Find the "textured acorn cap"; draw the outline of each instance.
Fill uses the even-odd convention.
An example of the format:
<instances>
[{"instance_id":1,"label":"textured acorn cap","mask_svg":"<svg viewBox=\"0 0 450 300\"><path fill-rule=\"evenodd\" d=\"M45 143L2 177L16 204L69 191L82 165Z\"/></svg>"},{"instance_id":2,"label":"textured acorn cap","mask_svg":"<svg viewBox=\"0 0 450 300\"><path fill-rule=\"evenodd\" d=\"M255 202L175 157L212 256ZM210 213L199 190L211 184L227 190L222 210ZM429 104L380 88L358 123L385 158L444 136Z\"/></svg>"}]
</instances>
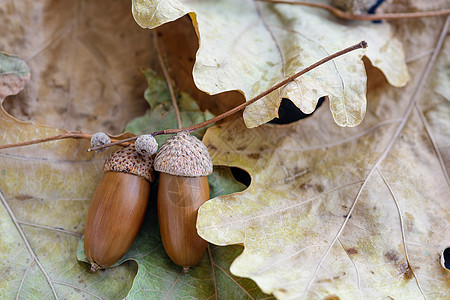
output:
<instances>
[{"instance_id":1,"label":"textured acorn cap","mask_svg":"<svg viewBox=\"0 0 450 300\"><path fill-rule=\"evenodd\" d=\"M162 145L155 159L154 167L157 171L173 175L189 177L197 177L206 176L212 173L213 167L209 153L205 145L199 139L185 131L183 131L165 141Z\"/></svg>"},{"instance_id":2,"label":"textured acorn cap","mask_svg":"<svg viewBox=\"0 0 450 300\"><path fill-rule=\"evenodd\" d=\"M139 154L136 150L134 145L130 145L115 152L107 158L104 164L103 169L104 172L110 171L121 172L132 174L139 176L151 182L155 180L153 169L154 156L143 156Z\"/></svg>"}]
</instances>

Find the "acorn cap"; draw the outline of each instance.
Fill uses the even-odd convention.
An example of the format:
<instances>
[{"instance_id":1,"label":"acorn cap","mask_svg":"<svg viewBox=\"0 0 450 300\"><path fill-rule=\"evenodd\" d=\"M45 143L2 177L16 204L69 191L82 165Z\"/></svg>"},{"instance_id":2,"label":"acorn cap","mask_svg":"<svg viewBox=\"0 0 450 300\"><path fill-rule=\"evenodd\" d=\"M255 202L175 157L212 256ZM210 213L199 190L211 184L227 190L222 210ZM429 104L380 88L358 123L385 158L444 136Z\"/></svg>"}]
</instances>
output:
<instances>
[{"instance_id":1,"label":"acorn cap","mask_svg":"<svg viewBox=\"0 0 450 300\"><path fill-rule=\"evenodd\" d=\"M204 143L194 136L191 136L187 131L183 131L166 140L162 145L155 159L154 167L157 171L173 175L189 177L197 177L206 176L212 173L213 165L208 151Z\"/></svg>"},{"instance_id":2,"label":"acorn cap","mask_svg":"<svg viewBox=\"0 0 450 300\"><path fill-rule=\"evenodd\" d=\"M150 182L153 182L155 178L154 175L153 168L154 156L143 156L139 154L136 150L134 145L130 145L115 152L107 158L104 164L103 169L104 172L110 171L121 172L132 174L139 176L145 179Z\"/></svg>"}]
</instances>

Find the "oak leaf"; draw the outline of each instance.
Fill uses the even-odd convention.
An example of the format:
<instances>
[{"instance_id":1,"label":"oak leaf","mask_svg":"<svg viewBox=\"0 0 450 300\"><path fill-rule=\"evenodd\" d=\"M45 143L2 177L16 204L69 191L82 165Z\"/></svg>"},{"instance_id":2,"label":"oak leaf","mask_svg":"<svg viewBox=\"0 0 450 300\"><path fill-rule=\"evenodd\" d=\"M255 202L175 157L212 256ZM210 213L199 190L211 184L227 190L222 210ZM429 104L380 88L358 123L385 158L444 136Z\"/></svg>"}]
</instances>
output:
<instances>
[{"instance_id":1,"label":"oak leaf","mask_svg":"<svg viewBox=\"0 0 450 300\"><path fill-rule=\"evenodd\" d=\"M245 250L231 265L231 272L236 275L253 279L265 293L271 293L279 299L377 298L414 299L429 297L436 299L448 299L450 288L448 274L439 263L440 255L450 240L449 221L450 201L449 161L450 111L449 94L442 89L441 78L448 72L450 43L448 37L429 78L422 77L427 63L426 59L414 59L408 66L415 75L413 83L401 90L391 87L380 72L368 65L370 87L368 91L369 107L366 118L360 126L353 128L341 128L333 125L333 118L326 110L320 109L310 118L285 126L264 125L249 130L242 121L228 122L208 129L204 141L211 153L214 165L224 165L242 168L250 173L252 181L248 189L240 193L218 197L207 202L200 208L197 226L200 235L210 242L219 245L244 244ZM426 34L436 37L431 21ZM423 46L418 52L426 52L427 46ZM422 82L426 84L424 91L420 87Z\"/></svg>"},{"instance_id":2,"label":"oak leaf","mask_svg":"<svg viewBox=\"0 0 450 300\"><path fill-rule=\"evenodd\" d=\"M85 267L75 260L76 247L83 231L85 214L88 208L93 191L102 174L101 167L106 154L93 155L85 150L89 147L89 140L63 140L11 149L3 149L0 154L0 249L0 273L2 277L0 285L0 299L11 299L35 298L44 299L58 296L64 298L99 297L117 298L124 297L131 286L135 271L129 267L112 269L98 274L89 275ZM1 144L9 144L66 133L65 130L19 121L7 114L1 105L0 112ZM0 103L3 103L3 97L18 93L24 87L30 76L28 68L24 62L16 57L0 54ZM119 282L114 278L123 278Z\"/></svg>"},{"instance_id":3,"label":"oak leaf","mask_svg":"<svg viewBox=\"0 0 450 300\"><path fill-rule=\"evenodd\" d=\"M387 23L373 24L357 22L345 23L323 11L313 8L283 4L269 4L257 1L246 0L208 1L189 1L133 0L133 14L140 27L154 28L189 13L199 38L199 49L197 53L193 73L194 80L198 88L210 94L233 90L240 90L248 100L311 64L332 53L363 40L368 41L369 47L365 52L350 53L312 71L248 107L243 114L247 127L254 127L275 119L282 98L288 98L305 113L313 112L320 97L329 96L330 106L335 122L341 126L356 126L363 120L366 109L366 76L362 56L369 58L373 65L382 70L390 84L399 87L405 85L409 79L402 46L391 30Z\"/></svg>"}]
</instances>

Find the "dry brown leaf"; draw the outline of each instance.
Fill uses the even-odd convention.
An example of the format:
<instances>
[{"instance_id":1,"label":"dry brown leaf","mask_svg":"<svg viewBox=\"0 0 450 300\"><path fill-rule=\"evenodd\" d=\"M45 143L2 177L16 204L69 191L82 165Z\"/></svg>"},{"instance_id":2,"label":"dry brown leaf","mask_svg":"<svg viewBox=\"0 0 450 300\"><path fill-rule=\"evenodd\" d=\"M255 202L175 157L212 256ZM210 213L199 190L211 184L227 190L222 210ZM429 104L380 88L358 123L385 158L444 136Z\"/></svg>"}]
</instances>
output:
<instances>
[{"instance_id":1,"label":"dry brown leaf","mask_svg":"<svg viewBox=\"0 0 450 300\"><path fill-rule=\"evenodd\" d=\"M328 55L362 40L367 40L370 46L366 50L345 55L308 73L249 106L244 110L244 119L248 127L254 127L265 123L275 118L282 98L288 98L305 113L313 112L320 97L328 96L330 100L330 108L337 125L354 127L363 120L366 108L366 78L363 64L361 60L363 55L369 58L373 65L381 69L390 83L395 86L403 86L408 82L409 76L405 66L402 46L392 33L387 23L375 24L360 22L343 22L319 9L287 4L274 4L255 1L242 1L230 0L213 2L189 1L133 0L133 14L136 20L142 27L153 28L177 19L189 13L199 38L200 46L197 53L193 73L195 83L203 91L214 94L232 90L241 91L248 100L259 94L311 64Z\"/></svg>"},{"instance_id":2,"label":"dry brown leaf","mask_svg":"<svg viewBox=\"0 0 450 300\"><path fill-rule=\"evenodd\" d=\"M250 187L244 192L216 198L204 204L199 211L198 228L200 235L212 243L223 245L243 243L245 247L243 254L235 260L231 267L232 274L254 279L265 293L272 293L279 299L323 299L334 295L342 299L373 298L417 299L424 297L435 299L447 299L450 295L449 276L439 264L439 255L450 239L448 228L450 205L448 198L450 194L449 169L450 103L432 88L434 80L440 77L441 66L448 66L450 43L448 38L424 90L417 91L429 54L410 62L409 67L415 75L413 82L403 89L395 89L389 86L380 73L369 65L368 113L363 123L355 128L345 129L334 126L332 116L323 108L312 117L287 126L268 125L248 130L242 122L230 122L208 129L203 142L210 148L214 164L240 167L248 171L253 179ZM409 27L409 38L413 41L415 31L428 36L416 51L425 53L435 45L437 29L433 24L444 24L441 19L430 21L426 27Z\"/></svg>"},{"instance_id":3,"label":"dry brown leaf","mask_svg":"<svg viewBox=\"0 0 450 300\"><path fill-rule=\"evenodd\" d=\"M89 146L89 140L64 140L12 149L3 149L0 154L0 229L1 233L0 248L0 272L2 279L0 283L0 294L2 299L23 298L35 298L44 299L51 298L55 295L65 295L64 299L88 296L108 295L112 298L124 297L131 284L136 271L133 265L114 269L93 275L89 275L85 266L78 263L75 258L76 248L84 228L85 211L87 210L94 189L102 173L101 167L106 154L94 155L85 151ZM64 130L18 121L6 113L1 106L0 111L1 144L10 144L65 133ZM0 60L0 88L2 96L18 93L22 89L30 75L23 62L13 57L2 56ZM4 93L6 81L11 88ZM5 73L5 62L11 66ZM123 278L119 282L114 278ZM0 98L0 104L5 99Z\"/></svg>"},{"instance_id":4,"label":"dry brown leaf","mask_svg":"<svg viewBox=\"0 0 450 300\"><path fill-rule=\"evenodd\" d=\"M20 95L6 100L5 106L8 111L21 120L30 120L39 123L71 130L81 130L89 132L104 131L114 134L121 133L129 120L139 115L147 106L141 97L146 87L145 77L140 73L140 68L151 65L153 48L151 41L151 32L140 29L134 21L130 13L131 5L126 1L89 2L44 0L46 1L6 1L0 8L0 17L2 21L2 38L0 42L0 49L20 57L29 65L31 72L31 81Z\"/></svg>"}]
</instances>

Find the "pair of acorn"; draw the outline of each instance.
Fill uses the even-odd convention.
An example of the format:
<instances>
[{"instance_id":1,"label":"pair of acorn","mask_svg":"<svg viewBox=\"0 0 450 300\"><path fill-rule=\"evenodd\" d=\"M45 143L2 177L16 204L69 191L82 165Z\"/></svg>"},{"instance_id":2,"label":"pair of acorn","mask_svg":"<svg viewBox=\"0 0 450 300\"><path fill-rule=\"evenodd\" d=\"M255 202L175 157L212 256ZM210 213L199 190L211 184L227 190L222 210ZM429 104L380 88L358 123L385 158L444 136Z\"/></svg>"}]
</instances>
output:
<instances>
[{"instance_id":1,"label":"pair of acorn","mask_svg":"<svg viewBox=\"0 0 450 300\"><path fill-rule=\"evenodd\" d=\"M185 272L200 261L206 249L207 243L197 234L196 223L198 209L209 197L209 189L207 175L211 174L213 167L207 148L200 140L183 130L164 142L156 155L158 144L152 135L139 136L135 143L117 151L107 158L103 168L104 174L94 193L86 221L84 239L85 254L91 265L91 271L111 266L123 257L133 243L142 225L149 200L151 183L156 179L153 170L160 172L158 187L157 201L158 219L163 246L173 262L183 267Z\"/></svg>"}]
</instances>

